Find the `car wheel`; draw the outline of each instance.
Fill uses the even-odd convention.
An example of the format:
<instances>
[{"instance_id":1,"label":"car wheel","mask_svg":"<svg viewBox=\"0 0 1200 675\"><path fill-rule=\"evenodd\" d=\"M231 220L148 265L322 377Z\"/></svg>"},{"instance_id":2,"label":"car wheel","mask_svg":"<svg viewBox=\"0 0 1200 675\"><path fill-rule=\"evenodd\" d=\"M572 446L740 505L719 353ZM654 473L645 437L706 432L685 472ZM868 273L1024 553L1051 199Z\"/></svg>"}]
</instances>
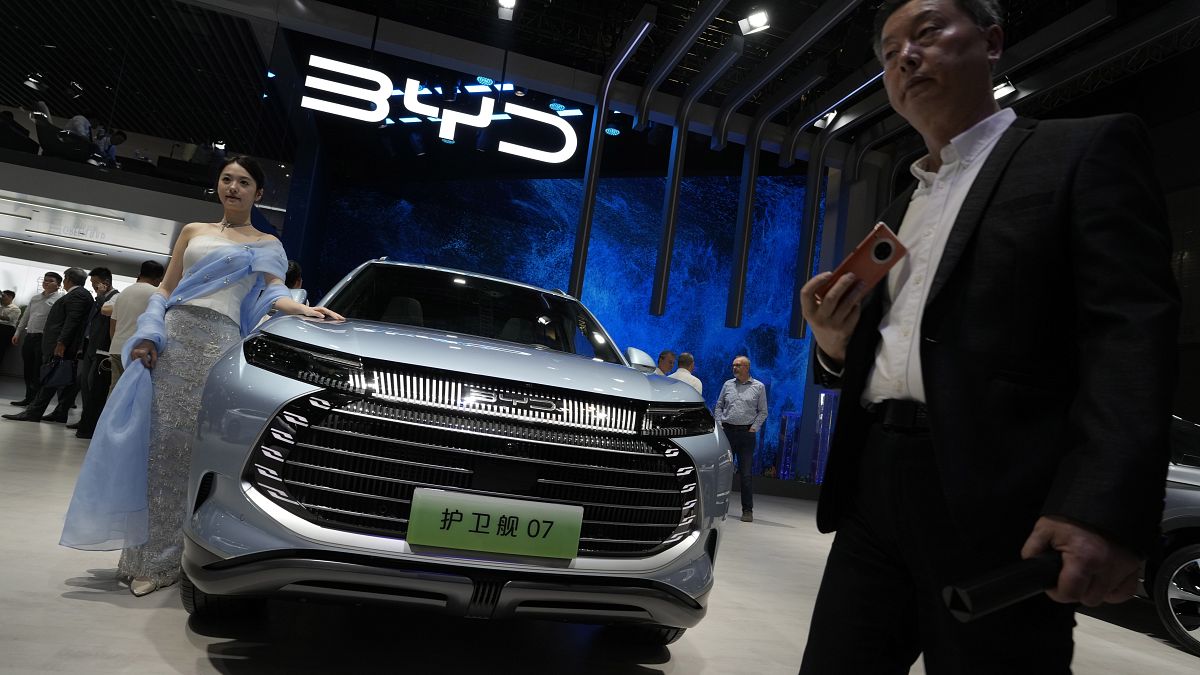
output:
<instances>
[{"instance_id":1,"label":"car wheel","mask_svg":"<svg viewBox=\"0 0 1200 675\"><path fill-rule=\"evenodd\" d=\"M1186 650L1193 654L1200 655L1200 544L1190 544L1170 554L1158 569L1154 582L1153 599L1160 619L1171 636Z\"/></svg>"},{"instance_id":2,"label":"car wheel","mask_svg":"<svg viewBox=\"0 0 1200 675\"><path fill-rule=\"evenodd\" d=\"M208 594L198 589L185 574L180 581L180 596L185 610L191 615L203 620L227 620L244 614L248 604L246 599Z\"/></svg>"},{"instance_id":3,"label":"car wheel","mask_svg":"<svg viewBox=\"0 0 1200 675\"><path fill-rule=\"evenodd\" d=\"M687 629L653 624L622 624L613 627L618 630L621 637L628 642L645 645L658 646L666 646L679 640Z\"/></svg>"}]
</instances>

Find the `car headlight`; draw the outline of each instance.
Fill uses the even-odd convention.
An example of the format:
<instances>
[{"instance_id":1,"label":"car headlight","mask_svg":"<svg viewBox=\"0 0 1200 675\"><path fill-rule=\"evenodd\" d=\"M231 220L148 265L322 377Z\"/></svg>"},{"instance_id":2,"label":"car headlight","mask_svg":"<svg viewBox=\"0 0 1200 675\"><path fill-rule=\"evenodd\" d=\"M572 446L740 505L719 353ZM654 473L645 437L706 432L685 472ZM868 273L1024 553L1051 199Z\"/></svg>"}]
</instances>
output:
<instances>
[{"instance_id":1,"label":"car headlight","mask_svg":"<svg viewBox=\"0 0 1200 675\"><path fill-rule=\"evenodd\" d=\"M648 409L644 417L643 434L655 436L676 437L702 435L714 431L715 422L711 413L704 405L690 405L679 407L654 406Z\"/></svg>"},{"instance_id":2,"label":"car headlight","mask_svg":"<svg viewBox=\"0 0 1200 675\"><path fill-rule=\"evenodd\" d=\"M243 347L245 358L252 365L290 378L312 383L323 387L348 391L363 391L363 367L361 361L351 357L325 353L266 334L260 334L245 341Z\"/></svg>"}]
</instances>

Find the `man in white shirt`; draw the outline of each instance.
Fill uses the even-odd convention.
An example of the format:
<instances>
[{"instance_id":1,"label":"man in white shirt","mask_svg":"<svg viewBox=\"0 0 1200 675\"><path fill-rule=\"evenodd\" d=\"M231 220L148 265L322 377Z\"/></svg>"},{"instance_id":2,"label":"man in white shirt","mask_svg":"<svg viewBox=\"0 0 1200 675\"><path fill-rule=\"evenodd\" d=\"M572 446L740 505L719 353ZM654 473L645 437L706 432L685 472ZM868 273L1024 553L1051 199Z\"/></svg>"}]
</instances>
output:
<instances>
[{"instance_id":1,"label":"man in white shirt","mask_svg":"<svg viewBox=\"0 0 1200 675\"><path fill-rule=\"evenodd\" d=\"M693 354L686 352L682 352L678 358L678 369L668 377L679 380L688 384L694 388L698 393L702 394L703 385L700 379L694 375L695 364Z\"/></svg>"},{"instance_id":2,"label":"man in white shirt","mask_svg":"<svg viewBox=\"0 0 1200 675\"><path fill-rule=\"evenodd\" d=\"M1177 374L1178 294L1170 268L1171 248L1162 194L1155 181L1147 133L1132 115L1040 122L1000 110L992 94L991 69L1002 53L1004 36L995 0L887 0L876 17L875 43L890 104L922 136L929 153L911 166L917 185L885 211L883 219L911 252L874 290L848 275L815 300L830 274L817 275L801 289L802 310L819 350L814 370L821 383L842 388L840 405L817 515L821 531L837 530L816 602L801 674L906 672L922 653L929 673L1070 673L1074 602L1091 606L1128 599L1136 588L1141 560L1154 548L1163 506L1171 399ZM969 624L954 620L940 598L942 588L1052 550L1062 556L1055 588Z\"/></svg>"},{"instance_id":3,"label":"man in white shirt","mask_svg":"<svg viewBox=\"0 0 1200 675\"><path fill-rule=\"evenodd\" d=\"M145 310L151 297L161 282L164 275L164 266L154 260L146 260L142 265L135 284L128 287L104 306L100 312L110 315L110 333L112 337L109 360L112 369L109 390L111 392L124 370L121 355L124 344L135 332L138 318Z\"/></svg>"},{"instance_id":4,"label":"man in white shirt","mask_svg":"<svg viewBox=\"0 0 1200 675\"><path fill-rule=\"evenodd\" d=\"M20 318L21 310L15 303L15 292L10 290L2 290L0 294L0 362L2 362L7 350L10 345Z\"/></svg>"},{"instance_id":5,"label":"man in white shirt","mask_svg":"<svg viewBox=\"0 0 1200 675\"><path fill-rule=\"evenodd\" d=\"M21 407L28 406L34 399L40 386L40 371L42 363L42 347L41 342L46 320L54 303L66 293L60 289L62 282L62 276L55 272L46 272L42 281L42 292L33 296L28 303L27 307L20 319L11 341L12 346L20 345L23 364L23 372L26 389L24 398L19 401L11 401L12 405Z\"/></svg>"}]
</instances>

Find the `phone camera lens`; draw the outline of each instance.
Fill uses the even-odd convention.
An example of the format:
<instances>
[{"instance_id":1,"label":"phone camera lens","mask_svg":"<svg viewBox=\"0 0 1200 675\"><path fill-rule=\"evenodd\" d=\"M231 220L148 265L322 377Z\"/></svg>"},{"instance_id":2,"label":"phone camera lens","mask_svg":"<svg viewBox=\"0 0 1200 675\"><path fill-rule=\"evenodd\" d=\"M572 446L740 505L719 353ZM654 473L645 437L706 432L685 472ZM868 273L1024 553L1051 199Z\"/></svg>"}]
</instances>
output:
<instances>
[{"instance_id":1,"label":"phone camera lens","mask_svg":"<svg viewBox=\"0 0 1200 675\"><path fill-rule=\"evenodd\" d=\"M873 256L877 262L885 262L890 259L893 253L893 246L890 242L882 241L876 244L873 248Z\"/></svg>"}]
</instances>

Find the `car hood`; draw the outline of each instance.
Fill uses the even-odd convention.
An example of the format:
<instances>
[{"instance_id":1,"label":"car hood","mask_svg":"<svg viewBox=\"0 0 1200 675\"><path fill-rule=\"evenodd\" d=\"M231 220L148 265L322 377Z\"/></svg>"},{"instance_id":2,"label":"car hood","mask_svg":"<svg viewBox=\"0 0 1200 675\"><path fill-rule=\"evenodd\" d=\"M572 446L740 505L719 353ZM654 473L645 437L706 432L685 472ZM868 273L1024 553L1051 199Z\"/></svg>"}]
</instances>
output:
<instances>
[{"instance_id":1,"label":"car hood","mask_svg":"<svg viewBox=\"0 0 1200 675\"><path fill-rule=\"evenodd\" d=\"M702 403L703 399L690 385L671 378L645 374L627 366L602 362L549 349L468 335L452 334L411 326L356 320L341 322L315 321L292 316L275 318L262 326L263 332L330 350L375 359L598 394L618 396L645 401L671 403Z\"/></svg>"}]
</instances>

